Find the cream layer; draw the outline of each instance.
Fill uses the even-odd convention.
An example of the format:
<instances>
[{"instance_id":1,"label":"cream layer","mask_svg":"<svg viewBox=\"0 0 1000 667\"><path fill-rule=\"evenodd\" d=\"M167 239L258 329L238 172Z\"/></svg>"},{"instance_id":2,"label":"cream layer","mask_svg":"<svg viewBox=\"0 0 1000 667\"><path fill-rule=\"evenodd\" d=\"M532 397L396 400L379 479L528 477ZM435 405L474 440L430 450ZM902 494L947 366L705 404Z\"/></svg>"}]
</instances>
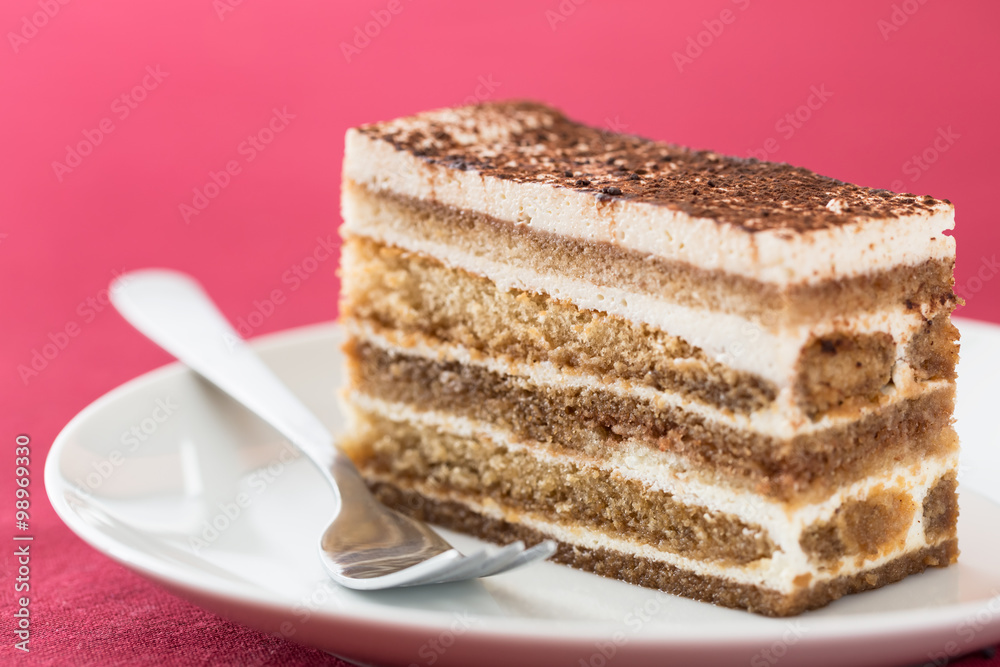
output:
<instances>
[{"instance_id":1,"label":"cream layer","mask_svg":"<svg viewBox=\"0 0 1000 667\"><path fill-rule=\"evenodd\" d=\"M591 548L601 547L663 562L705 575L720 576L742 583L757 585L788 593L796 589L795 579L809 573L815 581L852 574L877 567L905 553L917 550L928 544L918 511L901 547L862 562L854 555L845 556L839 563L819 565L811 561L799 544L804 529L814 522L830 519L839 507L849 500L863 500L874 490L885 489L906 492L919 508L927 493L941 476L958 468L957 454L922 462L914 466L900 466L843 488L822 502L793 508L758 495L707 484L688 478L664 457L639 453L640 449L612 453L600 461L556 452L539 443L520 442L491 425L438 412L418 411L407 405L391 403L353 392L348 398L347 413L351 419L364 419L352 413L355 407L393 419L435 428L462 437L486 438L513 451L527 451L536 459L549 464L587 465L627 479L635 479L653 490L667 492L683 504L704 507L707 512L722 512L763 528L777 548L774 556L744 565L726 565L688 558L660 550L637 541L622 538L500 506L489 499L475 499L432 492L418 483L415 490L434 499L460 502L487 516L532 527L565 542ZM391 483L399 481L376 475L374 479Z\"/></svg>"},{"instance_id":2,"label":"cream layer","mask_svg":"<svg viewBox=\"0 0 1000 667\"><path fill-rule=\"evenodd\" d=\"M779 285L819 282L941 258L954 258L955 240L943 232L954 228L954 207L942 203L933 213L889 219L865 219L853 224L802 233L777 230L750 232L736 226L693 216L664 206L620 200L600 202L593 194L545 184L516 182L432 164L381 139L350 129L345 138L344 177L375 191L389 191L418 199L477 212L535 229L592 242L608 243L713 270L720 270Z\"/></svg>"}]
</instances>

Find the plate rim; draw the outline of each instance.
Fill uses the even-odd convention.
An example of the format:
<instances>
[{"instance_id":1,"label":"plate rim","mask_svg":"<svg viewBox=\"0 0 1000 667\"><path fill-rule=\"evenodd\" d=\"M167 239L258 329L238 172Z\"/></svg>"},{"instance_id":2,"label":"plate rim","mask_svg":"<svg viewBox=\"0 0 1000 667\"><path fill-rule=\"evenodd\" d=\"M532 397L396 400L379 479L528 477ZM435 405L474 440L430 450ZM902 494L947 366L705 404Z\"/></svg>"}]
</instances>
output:
<instances>
[{"instance_id":1,"label":"plate rim","mask_svg":"<svg viewBox=\"0 0 1000 667\"><path fill-rule=\"evenodd\" d=\"M265 590L253 590L197 572L197 581L182 577L177 567L150 554L123 544L82 520L66 501L65 493L75 487L58 472L62 453L75 431L95 414L115 403L119 398L149 385L195 373L176 360L144 373L113 388L84 407L59 431L46 457L43 476L46 493L59 519L81 540L114 561L172 591L179 588L196 595L208 595L286 615L292 607L269 597ZM924 608L882 612L863 612L844 617L811 617L812 626L800 643L815 643L833 639L881 637L935 630L961 622L987 605L1000 604L1000 594L991 598L930 609ZM484 639L511 638L575 644L583 640L589 645L610 638L622 629L602 620L565 620L498 616L467 630L464 635ZM644 626L628 638L628 645L684 648L703 645L709 639L713 646L739 647L749 640L757 644L780 640L790 623L805 617L756 617L767 624L727 627L725 637L709 626L682 626L678 634L663 632L664 626ZM368 609L314 609L310 612L332 624L358 622L374 623L388 631L437 632L454 614L446 611L383 607ZM258 351L278 350L316 339L337 338L341 327L335 322L320 322L253 337L249 342ZM976 328L1000 338L1000 324L955 317L959 329ZM963 489L985 503L999 504L971 488ZM1000 631L1000 614L992 620ZM736 613L751 612L719 608Z\"/></svg>"}]
</instances>

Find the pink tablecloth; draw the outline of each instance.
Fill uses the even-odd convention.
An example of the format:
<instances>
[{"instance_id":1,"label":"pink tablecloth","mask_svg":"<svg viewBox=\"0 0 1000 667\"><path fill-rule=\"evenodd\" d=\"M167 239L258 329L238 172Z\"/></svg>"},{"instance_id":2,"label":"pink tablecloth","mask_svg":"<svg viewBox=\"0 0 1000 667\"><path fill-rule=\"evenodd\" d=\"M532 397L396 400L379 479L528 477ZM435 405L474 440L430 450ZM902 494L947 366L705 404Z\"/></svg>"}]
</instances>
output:
<instances>
[{"instance_id":1,"label":"pink tablecloth","mask_svg":"<svg viewBox=\"0 0 1000 667\"><path fill-rule=\"evenodd\" d=\"M109 311L103 289L118 271L152 265L174 266L197 275L249 335L335 317L336 261L325 249L336 242L338 180L344 130L350 125L470 100L518 96L544 99L593 124L730 153L788 161L852 181L951 198L958 207L958 292L968 300L963 315L999 321L995 178L999 147L996 27L1000 19L997 3L730 1L652 3L563 0L483 3L382 0L346 3L257 3L238 0L183 0L167 3L10 0L0 11L6 45L1 47L0 180L0 364L3 524L14 533L14 438L23 432L32 438L30 531L33 541L30 654L13 649L16 557L4 549L1 660L43 664L336 664L314 651L241 628L180 601L91 550L61 525L41 493L43 457L57 432L77 411L113 387L168 360Z\"/></svg>"}]
</instances>

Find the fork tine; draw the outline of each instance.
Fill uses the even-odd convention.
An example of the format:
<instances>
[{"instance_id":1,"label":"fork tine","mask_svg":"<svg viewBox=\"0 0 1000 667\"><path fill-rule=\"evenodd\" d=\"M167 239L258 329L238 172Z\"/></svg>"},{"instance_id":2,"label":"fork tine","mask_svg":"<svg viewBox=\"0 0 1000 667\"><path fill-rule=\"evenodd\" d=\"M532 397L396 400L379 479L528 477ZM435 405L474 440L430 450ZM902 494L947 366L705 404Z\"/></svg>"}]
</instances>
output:
<instances>
[{"instance_id":1,"label":"fork tine","mask_svg":"<svg viewBox=\"0 0 1000 667\"><path fill-rule=\"evenodd\" d=\"M427 580L433 581L435 576L451 568L454 563L462 563L465 559L457 549L449 550L417 564L398 571L369 578L362 578L347 576L325 556L325 554L320 547L321 559L328 573L337 583L349 588L357 590L379 590L396 587L413 585L413 581L421 582Z\"/></svg>"},{"instance_id":2,"label":"fork tine","mask_svg":"<svg viewBox=\"0 0 1000 667\"><path fill-rule=\"evenodd\" d=\"M504 567L480 576L491 576L504 573L511 570L539 561L547 559L557 551L557 544L551 540L546 540L518 554L517 557Z\"/></svg>"},{"instance_id":3,"label":"fork tine","mask_svg":"<svg viewBox=\"0 0 1000 667\"><path fill-rule=\"evenodd\" d=\"M474 578L477 576L477 572L492 559L494 549L484 549L467 556L453 566L443 568L438 577L434 578L430 583L446 583Z\"/></svg>"},{"instance_id":4,"label":"fork tine","mask_svg":"<svg viewBox=\"0 0 1000 667\"><path fill-rule=\"evenodd\" d=\"M496 550L481 550L466 556L453 549L418 564L396 572L366 579L347 577L328 566L328 572L337 582L357 590L375 590L452 582L501 574L549 557L554 553L557 547L555 542L547 540L525 550L523 542L518 541Z\"/></svg>"},{"instance_id":5,"label":"fork tine","mask_svg":"<svg viewBox=\"0 0 1000 667\"><path fill-rule=\"evenodd\" d=\"M441 578L434 583L443 583L465 579L471 579L486 576L508 565L516 559L524 550L524 543L519 541L497 549L485 550L481 552L487 557L484 561L477 563L462 564L461 571L457 568L444 574Z\"/></svg>"},{"instance_id":6,"label":"fork tine","mask_svg":"<svg viewBox=\"0 0 1000 667\"><path fill-rule=\"evenodd\" d=\"M526 548L522 540L507 545L494 554L492 558L484 564L474 576L478 578L488 576L504 570L517 560Z\"/></svg>"},{"instance_id":7,"label":"fork tine","mask_svg":"<svg viewBox=\"0 0 1000 667\"><path fill-rule=\"evenodd\" d=\"M454 566L444 565L439 571L440 576L435 576L435 573L429 573L418 580L414 580L403 585L416 585L446 583L468 579L481 578L503 573L547 558L553 554L557 547L555 542L547 540L525 551L523 541L518 541L500 548L491 555L484 550L464 558Z\"/></svg>"},{"instance_id":8,"label":"fork tine","mask_svg":"<svg viewBox=\"0 0 1000 667\"><path fill-rule=\"evenodd\" d=\"M450 582L469 578L466 573L476 571L491 557L484 549L461 557L455 561L444 563L437 567L420 572L417 576L410 576L400 583L394 584L400 586L414 586Z\"/></svg>"}]
</instances>

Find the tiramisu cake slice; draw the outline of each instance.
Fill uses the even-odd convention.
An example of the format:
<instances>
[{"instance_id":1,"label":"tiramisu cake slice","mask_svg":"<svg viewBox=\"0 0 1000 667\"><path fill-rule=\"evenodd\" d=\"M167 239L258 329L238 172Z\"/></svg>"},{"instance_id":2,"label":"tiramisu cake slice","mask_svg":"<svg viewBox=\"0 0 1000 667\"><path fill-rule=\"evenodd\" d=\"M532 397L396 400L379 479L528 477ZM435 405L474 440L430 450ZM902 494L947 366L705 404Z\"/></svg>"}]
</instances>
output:
<instances>
[{"instance_id":1,"label":"tiramisu cake slice","mask_svg":"<svg viewBox=\"0 0 1000 667\"><path fill-rule=\"evenodd\" d=\"M342 191L343 251L341 311L350 379L343 395L352 417L346 448L383 502L434 523L498 542L552 538L561 545L554 559L584 570L696 599L772 615L792 615L957 559L957 438L951 424L958 334L948 317L958 301L953 292L953 208L948 201L859 187L790 166L732 158L589 128L535 102L503 102L429 112L348 131Z\"/></svg>"}]
</instances>

